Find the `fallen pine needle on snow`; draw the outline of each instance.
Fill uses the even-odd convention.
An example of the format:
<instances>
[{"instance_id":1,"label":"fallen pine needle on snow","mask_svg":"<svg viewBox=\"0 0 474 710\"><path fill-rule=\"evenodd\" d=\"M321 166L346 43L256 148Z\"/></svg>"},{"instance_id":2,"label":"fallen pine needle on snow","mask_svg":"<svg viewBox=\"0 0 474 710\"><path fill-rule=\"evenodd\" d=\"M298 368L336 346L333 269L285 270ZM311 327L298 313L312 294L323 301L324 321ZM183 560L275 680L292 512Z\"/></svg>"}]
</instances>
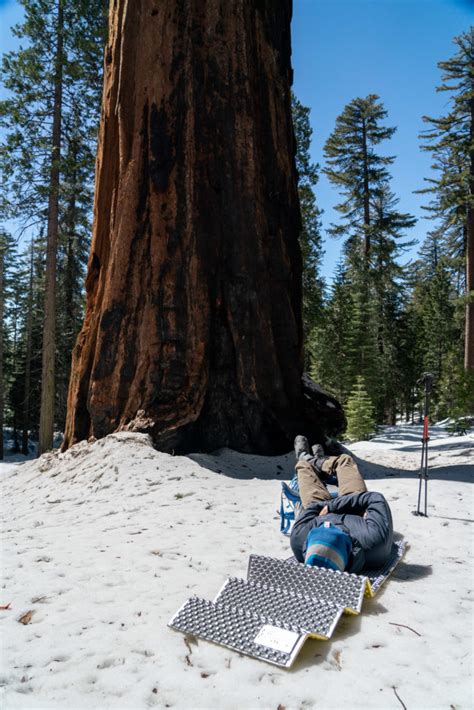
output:
<instances>
[{"instance_id":1,"label":"fallen pine needle on snow","mask_svg":"<svg viewBox=\"0 0 474 710\"><path fill-rule=\"evenodd\" d=\"M407 707L398 694L396 686L392 686L394 693L400 703L404 709L405 710L407 710Z\"/></svg>"},{"instance_id":2,"label":"fallen pine needle on snow","mask_svg":"<svg viewBox=\"0 0 474 710\"><path fill-rule=\"evenodd\" d=\"M421 637L422 635L411 627L407 625L394 622L387 622L391 625L397 626L398 627L402 627L407 629L411 631L418 636Z\"/></svg>"}]
</instances>

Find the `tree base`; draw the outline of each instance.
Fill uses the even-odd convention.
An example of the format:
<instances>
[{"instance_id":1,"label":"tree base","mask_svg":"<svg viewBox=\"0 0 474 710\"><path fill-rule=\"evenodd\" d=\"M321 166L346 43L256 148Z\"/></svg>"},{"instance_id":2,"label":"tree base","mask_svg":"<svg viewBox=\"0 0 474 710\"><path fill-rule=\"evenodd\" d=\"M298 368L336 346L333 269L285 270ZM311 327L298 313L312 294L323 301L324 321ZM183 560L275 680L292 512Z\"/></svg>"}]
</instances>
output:
<instances>
[{"instance_id":1,"label":"tree base","mask_svg":"<svg viewBox=\"0 0 474 710\"><path fill-rule=\"evenodd\" d=\"M179 454L214 451L224 447L245 453L264 455L280 455L292 450L295 435L303 433L312 443L324 441L326 437L335 437L342 433L346 426L346 419L340 403L315 383L305 372L302 378L302 396L300 406L290 415L278 418L263 408L261 402L252 402L243 398L241 410L232 419L232 411L227 407L218 411L209 409L205 404L201 413L197 420L178 428L164 428L157 423L141 409L134 419L119 429L150 434L156 448L165 452Z\"/></svg>"}]
</instances>

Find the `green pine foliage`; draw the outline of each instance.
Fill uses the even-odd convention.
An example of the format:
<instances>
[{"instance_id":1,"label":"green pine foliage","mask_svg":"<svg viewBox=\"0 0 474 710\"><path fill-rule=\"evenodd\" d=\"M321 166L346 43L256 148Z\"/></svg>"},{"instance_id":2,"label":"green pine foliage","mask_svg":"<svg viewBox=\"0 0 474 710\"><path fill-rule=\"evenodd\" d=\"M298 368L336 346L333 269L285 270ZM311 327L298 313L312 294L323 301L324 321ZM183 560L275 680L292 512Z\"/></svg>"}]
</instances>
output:
<instances>
[{"instance_id":1,"label":"green pine foliage","mask_svg":"<svg viewBox=\"0 0 474 710\"><path fill-rule=\"evenodd\" d=\"M442 82L437 88L438 92L448 93L447 114L437 118L425 116L424 120L430 127L422 133L423 148L432 154L435 177L427 180L428 186L420 191L431 195L432 199L426 207L430 216L438 220L439 228L443 233L444 256L447 268L451 270L457 291L465 293L463 304L465 313L464 334L470 333L470 337L464 336L464 366L466 370L474 371L474 159L474 27L470 27L468 31L455 38L456 52L453 57L438 64L442 74Z\"/></svg>"},{"instance_id":2,"label":"green pine foliage","mask_svg":"<svg viewBox=\"0 0 474 710\"><path fill-rule=\"evenodd\" d=\"M330 227L330 235L344 237L343 262L339 269L334 286L325 304L323 324L314 335L312 345L313 372L320 375L319 380L346 403L358 376L362 376L368 393L374 404L378 422L394 422L398 408L402 358L399 351L398 330L402 315L406 288L398 257L412 243L405 240L405 234L415 223L414 217L398 210L398 200L391 190L389 168L395 158L381 154L378 146L393 135L395 128L383 125L387 114L378 96L372 94L364 98L358 98L349 103L337 119L335 128L325 145L326 165L324 171L344 200L335 207L341 214L340 223ZM334 332L342 329L343 334Z\"/></svg>"},{"instance_id":3,"label":"green pine foliage","mask_svg":"<svg viewBox=\"0 0 474 710\"><path fill-rule=\"evenodd\" d=\"M102 87L102 68L107 19L105 3L85 0L69 3L62 0L21 0L24 10L24 21L11 30L21 41L19 49L3 55L0 73L8 97L0 103L0 126L3 130L0 148L0 171L2 175L0 206L4 216L16 220L23 233L35 234L34 244L25 251L18 279L23 291L18 296L18 307L23 315L17 321L19 344L7 402L7 422L16 430L26 426L36 434L38 429L41 379L41 353L44 317L46 236L48 232L48 211L51 205L51 163L56 161L59 168L58 204L58 234L56 258L56 326L55 415L56 427L62 428L64 420L72 349L83 317L85 270L90 244L96 146ZM52 146L52 128L59 91L60 99L59 146ZM62 52L57 52L59 32L62 40Z\"/></svg>"},{"instance_id":4,"label":"green pine foliage","mask_svg":"<svg viewBox=\"0 0 474 710\"><path fill-rule=\"evenodd\" d=\"M301 213L302 226L299 238L303 262L303 324L307 348L309 335L321 319L324 283L320 275L321 260L323 255L320 218L321 212L317 205L314 189L318 181L318 174L319 166L311 162L310 153L312 130L310 123L310 109L302 105L293 93L292 98L292 114L296 145L296 164L298 175L298 190Z\"/></svg>"},{"instance_id":5,"label":"green pine foliage","mask_svg":"<svg viewBox=\"0 0 474 710\"><path fill-rule=\"evenodd\" d=\"M314 380L321 383L341 401L345 402L349 394L354 375L351 360L348 356L349 344L352 328L352 293L347 272L343 264L339 262L335 277L328 294L320 323L311 332L310 348L311 364L310 373Z\"/></svg>"},{"instance_id":6,"label":"green pine foliage","mask_svg":"<svg viewBox=\"0 0 474 710\"><path fill-rule=\"evenodd\" d=\"M462 309L460 308L450 268L449 258L444 254L443 241L438 229L428 234L420 250L420 257L411 267L412 290L411 299L411 311L417 322L416 337L418 341L419 371L430 371L435 376L435 386L432 396L432 410L435 417L439 419L449 416L453 408L463 361L462 357L463 347L462 337L463 329Z\"/></svg>"},{"instance_id":7,"label":"green pine foliage","mask_svg":"<svg viewBox=\"0 0 474 710\"><path fill-rule=\"evenodd\" d=\"M346 252L350 260L357 258L362 250L365 261L369 261L371 248L372 215L371 200L379 189L389 181L388 167L393 163L394 157L382 155L376 151L376 146L391 137L396 129L382 125L387 113L377 95L371 94L364 98L356 98L348 104L337 118L335 129L327 141L324 149L326 160L325 174L340 193L344 200L334 207L341 215L341 223L331 226L330 233L334 236L344 236L346 240Z\"/></svg>"},{"instance_id":8,"label":"green pine foliage","mask_svg":"<svg viewBox=\"0 0 474 710\"><path fill-rule=\"evenodd\" d=\"M18 263L18 256L15 242L9 233L2 229L0 233L0 430L0 458L4 457L3 442L3 431L5 423L8 419L8 411L9 397L15 364L15 358L17 350L17 336L18 328L17 321L19 313L18 300L17 296L22 295L18 288L18 281L16 274Z\"/></svg>"},{"instance_id":9,"label":"green pine foliage","mask_svg":"<svg viewBox=\"0 0 474 710\"><path fill-rule=\"evenodd\" d=\"M367 439L375 432L376 423L372 401L366 389L363 376L358 375L346 405L346 413L348 424L346 434L349 439L357 441Z\"/></svg>"},{"instance_id":10,"label":"green pine foliage","mask_svg":"<svg viewBox=\"0 0 474 710\"><path fill-rule=\"evenodd\" d=\"M395 384L396 390L395 405L396 413L401 415L406 422L415 423L415 417L418 417L419 389L417 382L421 374L425 369L423 368L422 329L421 317L415 308L408 293L402 310L397 319L394 337L397 343L397 362L396 373L399 382ZM394 423L394 417L390 420Z\"/></svg>"},{"instance_id":11,"label":"green pine foliage","mask_svg":"<svg viewBox=\"0 0 474 710\"><path fill-rule=\"evenodd\" d=\"M28 454L28 440L30 436L37 439L40 403L42 328L44 309L44 281L45 249L44 238L39 238L27 245L23 252L10 255L9 264L11 271L11 287L6 289L5 298L5 355L4 370L5 392L5 423L12 431L12 452L16 453L21 450Z\"/></svg>"},{"instance_id":12,"label":"green pine foliage","mask_svg":"<svg viewBox=\"0 0 474 710\"><path fill-rule=\"evenodd\" d=\"M65 202L73 191L78 203L87 204L90 213L91 192L93 188L93 169L102 80L103 45L105 36L105 18L102 4L89 0L67 3L62 0L21 0L25 14L24 22L12 28L12 33L22 41L20 49L3 55L0 74L3 85L8 91L8 98L0 102L0 126L4 129L5 137L0 148L0 170L9 190L4 197L8 205L9 216L17 218L26 226L43 223L49 192L48 182L51 163L51 132L56 71L55 43L56 39L57 7L61 2L64 15L62 70L62 94L63 112L61 130L61 141L66 149L62 151L61 172L82 171L82 181L63 178L61 182L61 200ZM74 142L76 147L71 156L71 146Z\"/></svg>"}]
</instances>

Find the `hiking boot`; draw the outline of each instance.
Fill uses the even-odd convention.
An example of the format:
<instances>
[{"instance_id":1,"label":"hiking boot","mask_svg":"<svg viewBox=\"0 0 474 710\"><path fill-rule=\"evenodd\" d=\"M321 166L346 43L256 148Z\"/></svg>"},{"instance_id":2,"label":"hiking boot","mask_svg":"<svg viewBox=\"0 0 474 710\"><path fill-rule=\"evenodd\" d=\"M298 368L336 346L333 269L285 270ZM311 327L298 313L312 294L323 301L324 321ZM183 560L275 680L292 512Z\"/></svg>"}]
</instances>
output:
<instances>
[{"instance_id":1,"label":"hiking boot","mask_svg":"<svg viewBox=\"0 0 474 710\"><path fill-rule=\"evenodd\" d=\"M311 463L319 474L323 474L325 476L330 475L322 470L322 465L327 458L328 458L322 445L320 444L315 444L312 448L313 458L311 459Z\"/></svg>"},{"instance_id":2,"label":"hiking boot","mask_svg":"<svg viewBox=\"0 0 474 710\"><path fill-rule=\"evenodd\" d=\"M295 456L297 461L303 458L307 459L311 458L311 451L308 440L305 436L301 435L296 435L294 442L294 448Z\"/></svg>"},{"instance_id":3,"label":"hiking boot","mask_svg":"<svg viewBox=\"0 0 474 710\"><path fill-rule=\"evenodd\" d=\"M313 456L317 459L322 458L326 456L323 446L320 444L316 444L312 446L312 450Z\"/></svg>"}]
</instances>

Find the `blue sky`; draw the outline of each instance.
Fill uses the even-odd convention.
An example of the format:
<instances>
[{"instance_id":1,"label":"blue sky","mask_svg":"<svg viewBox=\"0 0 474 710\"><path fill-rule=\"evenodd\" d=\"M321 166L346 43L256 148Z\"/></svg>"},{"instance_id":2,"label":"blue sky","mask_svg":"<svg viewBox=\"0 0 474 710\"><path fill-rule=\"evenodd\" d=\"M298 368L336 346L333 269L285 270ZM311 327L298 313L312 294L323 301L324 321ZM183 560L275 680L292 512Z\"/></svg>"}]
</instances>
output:
<instances>
[{"instance_id":1,"label":"blue sky","mask_svg":"<svg viewBox=\"0 0 474 710\"><path fill-rule=\"evenodd\" d=\"M423 178L430 175L430 155L420 151L418 135L426 126L422 121L422 114L436 116L446 112L448 96L435 90L441 79L437 62L451 57L455 50L452 39L468 29L474 18L474 3L460 0L294 0L292 33L294 80L293 88L300 101L311 108L311 121L313 129L312 156L315 162L324 163L323 146L344 106L355 97L375 93L380 96L388 112L387 125L397 126L397 132L386 144L385 153L398 156L392 168L394 193L400 198L399 208L420 218L410 234L421 242L432 224L424 218L421 206L427 197L412 193L423 186ZM319 206L324 209L323 226L339 219L331 207L338 202L338 195L322 174L316 190ZM333 273L340 249L340 242L327 237L325 243L324 274L327 278Z\"/></svg>"},{"instance_id":2,"label":"blue sky","mask_svg":"<svg viewBox=\"0 0 474 710\"><path fill-rule=\"evenodd\" d=\"M430 155L420 151L418 136L423 127L422 114L438 116L447 110L447 96L434 90L441 80L437 62L450 57L454 52L453 37L468 29L474 18L474 0L294 0L292 29L294 90L300 101L311 108L311 121L313 129L312 158L323 165L323 145L334 127L336 117L353 98L371 93L379 94L389 114L387 123L398 128L392 140L386 144L386 153L398 156L392 168L394 191L400 199L400 209L411 213L420 218L410 236L422 241L431 224L423 216L421 206L425 198L412 192L423 186L423 178L430 175ZM16 0L0 0L0 48L2 52L15 47L17 40L11 37L9 28L21 18L21 8ZM338 219L332 208L339 197L322 174L316 192L319 205L324 209L323 227ZM323 273L330 280L339 255L340 243L328 238L325 242Z\"/></svg>"}]
</instances>

